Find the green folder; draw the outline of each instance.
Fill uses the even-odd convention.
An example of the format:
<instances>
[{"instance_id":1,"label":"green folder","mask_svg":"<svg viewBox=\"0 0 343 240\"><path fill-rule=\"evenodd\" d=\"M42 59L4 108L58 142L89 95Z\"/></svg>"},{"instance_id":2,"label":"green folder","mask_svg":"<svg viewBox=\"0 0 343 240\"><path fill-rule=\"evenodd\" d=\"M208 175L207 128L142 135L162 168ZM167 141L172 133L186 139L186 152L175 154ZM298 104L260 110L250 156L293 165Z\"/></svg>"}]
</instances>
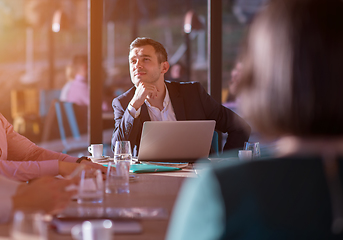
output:
<instances>
[{"instance_id":1,"label":"green folder","mask_svg":"<svg viewBox=\"0 0 343 240\"><path fill-rule=\"evenodd\" d=\"M147 164L134 164L130 165L130 172L133 173L144 173L161 172L178 171L182 169L180 168L172 167L155 165ZM109 165L107 164L103 164L103 166L107 167Z\"/></svg>"},{"instance_id":2,"label":"green folder","mask_svg":"<svg viewBox=\"0 0 343 240\"><path fill-rule=\"evenodd\" d=\"M130 172L135 173L144 173L161 172L177 171L181 170L181 168L171 167L155 165L145 164L134 164L130 166Z\"/></svg>"}]
</instances>

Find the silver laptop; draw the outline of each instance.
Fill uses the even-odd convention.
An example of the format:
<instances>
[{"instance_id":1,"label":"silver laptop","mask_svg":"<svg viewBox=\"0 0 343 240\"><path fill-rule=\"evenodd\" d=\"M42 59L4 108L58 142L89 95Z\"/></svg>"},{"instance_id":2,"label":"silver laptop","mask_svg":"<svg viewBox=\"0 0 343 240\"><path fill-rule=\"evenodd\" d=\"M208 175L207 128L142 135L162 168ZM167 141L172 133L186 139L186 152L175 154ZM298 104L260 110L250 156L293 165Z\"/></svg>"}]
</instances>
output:
<instances>
[{"instance_id":1,"label":"silver laptop","mask_svg":"<svg viewBox=\"0 0 343 240\"><path fill-rule=\"evenodd\" d=\"M215 126L215 120L206 120L204 121L150 121L144 122L138 155L138 160L141 161L166 162L193 162L202 157L208 157L210 150L213 135Z\"/></svg>"}]
</instances>

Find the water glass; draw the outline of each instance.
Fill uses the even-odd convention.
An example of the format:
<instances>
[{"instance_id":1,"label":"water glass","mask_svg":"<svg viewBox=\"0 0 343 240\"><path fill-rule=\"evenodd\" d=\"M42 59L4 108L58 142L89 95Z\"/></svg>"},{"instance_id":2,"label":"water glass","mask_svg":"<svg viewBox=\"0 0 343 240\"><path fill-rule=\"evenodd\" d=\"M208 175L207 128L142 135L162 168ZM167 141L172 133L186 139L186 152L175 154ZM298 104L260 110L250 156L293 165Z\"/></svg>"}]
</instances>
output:
<instances>
[{"instance_id":1,"label":"water glass","mask_svg":"<svg viewBox=\"0 0 343 240\"><path fill-rule=\"evenodd\" d=\"M44 223L44 218L43 214L39 213L25 213L21 211L16 211L13 218L13 223L12 228L10 233L11 237L12 240L46 240L48 239L47 234L47 226L45 222Z\"/></svg>"},{"instance_id":2,"label":"water glass","mask_svg":"<svg viewBox=\"0 0 343 240\"><path fill-rule=\"evenodd\" d=\"M252 158L252 151L250 150L239 150L238 156L240 160L251 160Z\"/></svg>"},{"instance_id":3,"label":"water glass","mask_svg":"<svg viewBox=\"0 0 343 240\"><path fill-rule=\"evenodd\" d=\"M103 201L103 188L104 190L103 177L101 171L98 169L82 169L81 173L78 191L78 203L102 203Z\"/></svg>"},{"instance_id":4,"label":"water glass","mask_svg":"<svg viewBox=\"0 0 343 240\"><path fill-rule=\"evenodd\" d=\"M130 165L129 161L117 161L116 165L115 162L109 162L108 165L106 181L106 193L128 193L130 192L129 187L129 173Z\"/></svg>"},{"instance_id":5,"label":"water glass","mask_svg":"<svg viewBox=\"0 0 343 240\"><path fill-rule=\"evenodd\" d=\"M255 159L260 157L260 147L259 142L245 142L244 145L244 150L251 150L252 152L252 158Z\"/></svg>"},{"instance_id":6,"label":"water glass","mask_svg":"<svg viewBox=\"0 0 343 240\"><path fill-rule=\"evenodd\" d=\"M132 157L132 155L130 141L116 141L115 145L114 154L114 160L117 165L117 161L129 161L131 165Z\"/></svg>"}]
</instances>

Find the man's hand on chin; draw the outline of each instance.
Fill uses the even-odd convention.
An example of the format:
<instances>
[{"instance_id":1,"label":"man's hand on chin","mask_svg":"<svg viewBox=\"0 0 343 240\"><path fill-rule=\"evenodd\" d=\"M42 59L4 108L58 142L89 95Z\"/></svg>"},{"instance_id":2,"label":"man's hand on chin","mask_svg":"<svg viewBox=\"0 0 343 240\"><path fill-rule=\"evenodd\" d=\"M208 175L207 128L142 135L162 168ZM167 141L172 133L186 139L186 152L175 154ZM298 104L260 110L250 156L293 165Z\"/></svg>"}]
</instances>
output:
<instances>
[{"instance_id":1,"label":"man's hand on chin","mask_svg":"<svg viewBox=\"0 0 343 240\"><path fill-rule=\"evenodd\" d=\"M145 100L145 99L149 98L153 99L157 97L158 91L155 85L148 83L143 82L139 82L137 86L136 85L136 90L134 95L131 101L130 100L130 105L136 109L137 110L142 106Z\"/></svg>"}]
</instances>

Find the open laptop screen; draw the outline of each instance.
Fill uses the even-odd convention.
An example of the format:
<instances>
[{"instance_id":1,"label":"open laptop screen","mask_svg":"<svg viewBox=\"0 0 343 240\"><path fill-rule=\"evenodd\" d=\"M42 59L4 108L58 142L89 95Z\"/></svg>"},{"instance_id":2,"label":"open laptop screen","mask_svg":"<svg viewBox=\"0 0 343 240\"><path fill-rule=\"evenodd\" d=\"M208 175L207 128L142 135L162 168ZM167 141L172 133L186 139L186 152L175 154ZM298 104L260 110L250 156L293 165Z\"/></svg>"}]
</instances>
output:
<instances>
[{"instance_id":1,"label":"open laptop screen","mask_svg":"<svg viewBox=\"0 0 343 240\"><path fill-rule=\"evenodd\" d=\"M138 156L138 161L171 162L193 162L200 158L208 156L210 150L215 124L215 120L206 120L202 121L150 121L144 122Z\"/></svg>"}]
</instances>

